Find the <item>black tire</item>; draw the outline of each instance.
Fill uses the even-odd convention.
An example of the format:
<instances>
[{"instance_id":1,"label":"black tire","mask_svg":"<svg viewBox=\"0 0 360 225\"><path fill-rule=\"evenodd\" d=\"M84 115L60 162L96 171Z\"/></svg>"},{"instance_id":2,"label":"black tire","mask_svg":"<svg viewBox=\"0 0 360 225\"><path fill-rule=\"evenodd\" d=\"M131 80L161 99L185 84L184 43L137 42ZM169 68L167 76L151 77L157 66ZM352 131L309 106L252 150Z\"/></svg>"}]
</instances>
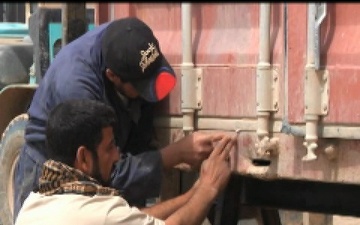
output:
<instances>
[{"instance_id":1,"label":"black tire","mask_svg":"<svg viewBox=\"0 0 360 225\"><path fill-rule=\"evenodd\" d=\"M14 191L13 189L13 185L14 170L17 163L19 157L19 153L24 143L24 131L26 124L28 120L28 115L24 113L14 118L9 124L3 133L0 145L0 207L0 224L5 225L13 225L13 204L14 206L13 195Z\"/></svg>"}]
</instances>

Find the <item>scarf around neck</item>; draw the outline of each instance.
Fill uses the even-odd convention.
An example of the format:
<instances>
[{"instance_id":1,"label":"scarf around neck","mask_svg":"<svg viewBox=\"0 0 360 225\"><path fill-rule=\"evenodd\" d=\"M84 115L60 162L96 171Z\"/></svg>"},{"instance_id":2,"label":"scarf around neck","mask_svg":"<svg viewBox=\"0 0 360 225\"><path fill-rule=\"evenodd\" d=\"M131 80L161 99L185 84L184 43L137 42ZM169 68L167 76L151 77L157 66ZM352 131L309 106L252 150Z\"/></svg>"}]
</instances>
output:
<instances>
[{"instance_id":1,"label":"scarf around neck","mask_svg":"<svg viewBox=\"0 0 360 225\"><path fill-rule=\"evenodd\" d=\"M45 195L62 194L80 194L88 196L99 195L119 195L119 192L115 189L107 187L101 186L98 181L79 170L57 161L51 160L47 160L44 164L42 174L39 180L39 187L38 192Z\"/></svg>"}]
</instances>

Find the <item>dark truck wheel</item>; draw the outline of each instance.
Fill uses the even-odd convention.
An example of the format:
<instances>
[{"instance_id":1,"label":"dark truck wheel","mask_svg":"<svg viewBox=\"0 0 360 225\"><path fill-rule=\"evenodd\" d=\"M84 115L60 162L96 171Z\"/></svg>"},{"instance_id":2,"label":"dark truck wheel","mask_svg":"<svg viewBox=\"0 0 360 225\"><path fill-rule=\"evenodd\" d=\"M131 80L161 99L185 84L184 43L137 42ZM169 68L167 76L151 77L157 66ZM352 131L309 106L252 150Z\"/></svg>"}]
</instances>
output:
<instances>
[{"instance_id":1,"label":"dark truck wheel","mask_svg":"<svg viewBox=\"0 0 360 225\"><path fill-rule=\"evenodd\" d=\"M0 145L0 207L0 224L5 225L9 225L13 224L13 204L14 206L13 197L14 192L13 185L13 180L15 167L17 163L19 157L19 153L24 143L24 131L26 124L28 120L28 115L24 113L14 118L9 124L3 133Z\"/></svg>"}]
</instances>

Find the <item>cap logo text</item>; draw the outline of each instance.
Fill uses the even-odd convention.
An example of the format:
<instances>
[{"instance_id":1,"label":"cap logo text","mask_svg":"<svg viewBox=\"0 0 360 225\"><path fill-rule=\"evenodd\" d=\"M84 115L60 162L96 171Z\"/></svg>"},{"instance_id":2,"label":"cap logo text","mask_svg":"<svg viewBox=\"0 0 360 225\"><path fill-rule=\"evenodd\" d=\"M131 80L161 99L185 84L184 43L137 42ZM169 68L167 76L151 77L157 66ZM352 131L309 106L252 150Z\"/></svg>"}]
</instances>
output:
<instances>
[{"instance_id":1,"label":"cap logo text","mask_svg":"<svg viewBox=\"0 0 360 225\"><path fill-rule=\"evenodd\" d=\"M148 47L149 46L147 50L142 50L140 51L141 57L141 61L140 59L139 66L141 67L143 74L145 70L152 62L154 62L159 55L159 52L156 47L154 43L148 43Z\"/></svg>"}]
</instances>

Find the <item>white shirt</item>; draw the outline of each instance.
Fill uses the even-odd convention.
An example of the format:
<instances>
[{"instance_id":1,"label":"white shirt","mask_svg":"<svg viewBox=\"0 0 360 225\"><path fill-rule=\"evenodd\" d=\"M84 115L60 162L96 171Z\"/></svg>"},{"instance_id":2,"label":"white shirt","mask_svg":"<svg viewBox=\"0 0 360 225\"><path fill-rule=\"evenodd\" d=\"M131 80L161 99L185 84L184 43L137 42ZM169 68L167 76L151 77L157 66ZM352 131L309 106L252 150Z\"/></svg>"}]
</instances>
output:
<instances>
[{"instance_id":1,"label":"white shirt","mask_svg":"<svg viewBox=\"0 0 360 225\"><path fill-rule=\"evenodd\" d=\"M102 196L96 195L91 197L77 194L66 194L46 196L38 193L31 192L27 199L25 201L18 215L15 225L30 225L34 224L41 225L62 225L66 224L89 225L117 225L121 224L132 225L164 225L165 222L141 212L138 208L129 206L125 199L119 196Z\"/></svg>"}]
</instances>

